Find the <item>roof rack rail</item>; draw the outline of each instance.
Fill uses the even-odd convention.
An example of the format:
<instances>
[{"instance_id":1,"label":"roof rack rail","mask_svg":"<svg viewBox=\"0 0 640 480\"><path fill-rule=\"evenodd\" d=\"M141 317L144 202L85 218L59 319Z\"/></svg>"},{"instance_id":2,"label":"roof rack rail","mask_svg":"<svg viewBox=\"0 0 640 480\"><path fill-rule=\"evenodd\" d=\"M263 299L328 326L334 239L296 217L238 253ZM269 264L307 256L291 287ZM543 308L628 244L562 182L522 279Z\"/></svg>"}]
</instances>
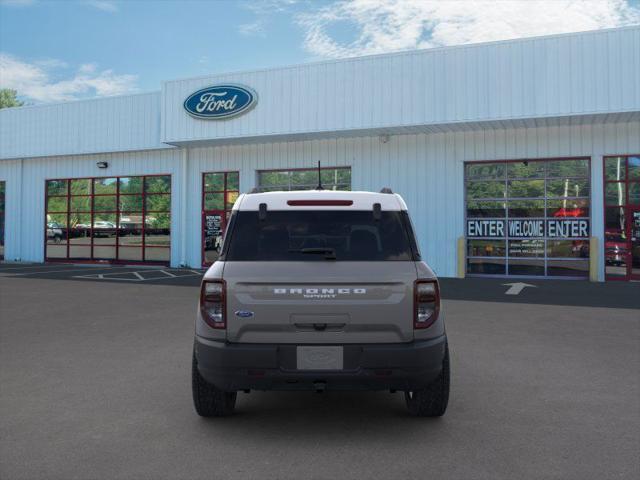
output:
<instances>
[{"instance_id":1,"label":"roof rack rail","mask_svg":"<svg viewBox=\"0 0 640 480\"><path fill-rule=\"evenodd\" d=\"M388 187L383 187L380 191L380 193L385 194L393 194L393 191Z\"/></svg>"}]
</instances>

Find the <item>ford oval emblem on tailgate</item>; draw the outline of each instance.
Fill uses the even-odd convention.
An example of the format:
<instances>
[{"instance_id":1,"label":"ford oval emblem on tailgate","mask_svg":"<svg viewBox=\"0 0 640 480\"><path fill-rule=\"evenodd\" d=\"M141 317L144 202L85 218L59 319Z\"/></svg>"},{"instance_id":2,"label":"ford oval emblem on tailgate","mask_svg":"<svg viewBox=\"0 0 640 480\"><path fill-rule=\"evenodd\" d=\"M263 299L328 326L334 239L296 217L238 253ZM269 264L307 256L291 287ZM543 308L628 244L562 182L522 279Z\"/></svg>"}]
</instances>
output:
<instances>
[{"instance_id":1,"label":"ford oval emblem on tailgate","mask_svg":"<svg viewBox=\"0 0 640 480\"><path fill-rule=\"evenodd\" d=\"M254 313L255 312L250 311L246 311L240 310L235 312L235 315L242 318L246 318L253 317Z\"/></svg>"}]
</instances>

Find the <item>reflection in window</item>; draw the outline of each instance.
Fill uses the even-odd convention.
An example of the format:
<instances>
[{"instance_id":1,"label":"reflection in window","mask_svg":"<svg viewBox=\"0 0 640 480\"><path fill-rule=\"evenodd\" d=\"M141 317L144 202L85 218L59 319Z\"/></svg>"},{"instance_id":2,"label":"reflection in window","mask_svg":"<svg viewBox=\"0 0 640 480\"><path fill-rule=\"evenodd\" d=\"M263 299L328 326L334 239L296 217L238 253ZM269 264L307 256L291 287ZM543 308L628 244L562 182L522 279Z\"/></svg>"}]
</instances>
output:
<instances>
[{"instance_id":1,"label":"reflection in window","mask_svg":"<svg viewBox=\"0 0 640 480\"><path fill-rule=\"evenodd\" d=\"M94 180L94 194L116 194L117 190L117 178L101 178Z\"/></svg>"},{"instance_id":2,"label":"reflection in window","mask_svg":"<svg viewBox=\"0 0 640 480\"><path fill-rule=\"evenodd\" d=\"M504 275L506 272L506 260L504 259L489 258L485 259L475 258L467 258L467 272L470 274L495 275Z\"/></svg>"},{"instance_id":3,"label":"reflection in window","mask_svg":"<svg viewBox=\"0 0 640 480\"><path fill-rule=\"evenodd\" d=\"M547 178L552 178L557 177L561 178L584 177L589 177L589 161L586 159L575 159L573 160L562 160L545 162L547 165Z\"/></svg>"},{"instance_id":4,"label":"reflection in window","mask_svg":"<svg viewBox=\"0 0 640 480\"><path fill-rule=\"evenodd\" d=\"M536 197L544 197L544 180L529 180L515 181L508 181L508 190L507 192L509 197L516 198L523 197L521 198Z\"/></svg>"},{"instance_id":5,"label":"reflection in window","mask_svg":"<svg viewBox=\"0 0 640 480\"><path fill-rule=\"evenodd\" d=\"M91 195L91 179L80 179L76 180L70 180L70 195Z\"/></svg>"},{"instance_id":6,"label":"reflection in window","mask_svg":"<svg viewBox=\"0 0 640 480\"><path fill-rule=\"evenodd\" d=\"M547 180L547 197L585 197L590 195L589 188L589 181L586 179L555 179L551 180Z\"/></svg>"},{"instance_id":7,"label":"reflection in window","mask_svg":"<svg viewBox=\"0 0 640 480\"><path fill-rule=\"evenodd\" d=\"M628 198L629 204L634 205L640 205L640 182L635 182L637 183L629 183L629 189Z\"/></svg>"},{"instance_id":8,"label":"reflection in window","mask_svg":"<svg viewBox=\"0 0 640 480\"><path fill-rule=\"evenodd\" d=\"M506 193L505 190L505 185L504 181L475 181L473 182L468 182L466 186L466 194L468 199L497 199L504 198Z\"/></svg>"},{"instance_id":9,"label":"reflection in window","mask_svg":"<svg viewBox=\"0 0 640 480\"><path fill-rule=\"evenodd\" d=\"M495 240L469 240L467 244L468 249L467 252L468 256L478 256L499 257L503 257L505 254L505 246L506 242L503 240L493 241Z\"/></svg>"},{"instance_id":10,"label":"reflection in window","mask_svg":"<svg viewBox=\"0 0 640 480\"><path fill-rule=\"evenodd\" d=\"M626 249L627 236L626 233L626 226L625 207L619 207L617 208L605 208L605 251L608 245L613 245L619 243L624 243Z\"/></svg>"},{"instance_id":11,"label":"reflection in window","mask_svg":"<svg viewBox=\"0 0 640 480\"><path fill-rule=\"evenodd\" d=\"M151 177L145 177L145 190L146 194L159 193L171 193L171 176L153 176Z\"/></svg>"},{"instance_id":12,"label":"reflection in window","mask_svg":"<svg viewBox=\"0 0 640 480\"><path fill-rule=\"evenodd\" d=\"M605 183L605 203L608 205L626 205L626 184L621 182L616 182L614 183Z\"/></svg>"},{"instance_id":13,"label":"reflection in window","mask_svg":"<svg viewBox=\"0 0 640 480\"><path fill-rule=\"evenodd\" d=\"M628 157L628 161L627 168L628 179L632 181L636 180L640 181L640 156L631 156L633 157Z\"/></svg>"},{"instance_id":14,"label":"reflection in window","mask_svg":"<svg viewBox=\"0 0 640 480\"><path fill-rule=\"evenodd\" d=\"M522 162L511 162L507 164L507 174L509 178L543 178L545 175L545 162L539 161L524 161Z\"/></svg>"},{"instance_id":15,"label":"reflection in window","mask_svg":"<svg viewBox=\"0 0 640 480\"><path fill-rule=\"evenodd\" d=\"M589 258L589 242L586 240L547 240L547 253L548 257L573 258Z\"/></svg>"},{"instance_id":16,"label":"reflection in window","mask_svg":"<svg viewBox=\"0 0 640 480\"><path fill-rule=\"evenodd\" d=\"M510 218L525 218L544 217L545 209L545 205L544 200L514 200L508 202L509 213L508 214Z\"/></svg>"},{"instance_id":17,"label":"reflection in window","mask_svg":"<svg viewBox=\"0 0 640 480\"><path fill-rule=\"evenodd\" d=\"M545 268L543 260L530 260L510 258L508 268L508 275L537 276L541 276L545 275Z\"/></svg>"},{"instance_id":18,"label":"reflection in window","mask_svg":"<svg viewBox=\"0 0 640 480\"><path fill-rule=\"evenodd\" d=\"M119 194L141 194L143 190L143 177L119 177Z\"/></svg>"},{"instance_id":19,"label":"reflection in window","mask_svg":"<svg viewBox=\"0 0 640 480\"><path fill-rule=\"evenodd\" d=\"M91 212L91 198L93 197L87 196L72 196L70 199L70 210L73 212ZM65 200L66 203L66 197Z\"/></svg>"},{"instance_id":20,"label":"reflection in window","mask_svg":"<svg viewBox=\"0 0 640 480\"><path fill-rule=\"evenodd\" d=\"M123 177L57 180L47 181L47 194L46 259L63 259L133 261L168 261L170 248L171 176L143 176L137 177ZM145 249L146 239L150 243Z\"/></svg>"},{"instance_id":21,"label":"reflection in window","mask_svg":"<svg viewBox=\"0 0 640 480\"><path fill-rule=\"evenodd\" d=\"M99 212L117 212L117 197L114 195L104 196L94 196L94 211Z\"/></svg>"},{"instance_id":22,"label":"reflection in window","mask_svg":"<svg viewBox=\"0 0 640 480\"><path fill-rule=\"evenodd\" d=\"M221 248L223 236L232 207L239 195L239 172L214 172L203 174L202 251L202 265L209 265L217 259Z\"/></svg>"},{"instance_id":23,"label":"reflection in window","mask_svg":"<svg viewBox=\"0 0 640 480\"><path fill-rule=\"evenodd\" d=\"M317 169L298 169L283 171L278 170L270 171L262 171L258 172L258 191L275 191L308 190L315 189L318 184L318 173ZM321 177L323 188L327 190L351 190L351 171L350 167L338 167L334 168L321 168Z\"/></svg>"},{"instance_id":24,"label":"reflection in window","mask_svg":"<svg viewBox=\"0 0 640 480\"><path fill-rule=\"evenodd\" d=\"M466 218L476 222L480 219L486 223L487 229L471 229L466 232L483 232L467 239L467 273L485 275L566 276L572 273L578 277L588 276L579 263L589 260L589 238L557 238L565 233L551 233L552 237L546 237L548 223L570 225L574 221L588 223L590 215L590 163L589 159L557 159L480 163L469 163L465 165L465 180ZM550 264L551 260L559 262L575 262L575 268L565 267L563 263Z\"/></svg>"},{"instance_id":25,"label":"reflection in window","mask_svg":"<svg viewBox=\"0 0 640 480\"><path fill-rule=\"evenodd\" d=\"M581 277L587 277L589 273L589 261L561 260L549 260L547 266L548 274L554 276Z\"/></svg>"},{"instance_id":26,"label":"reflection in window","mask_svg":"<svg viewBox=\"0 0 640 480\"><path fill-rule=\"evenodd\" d=\"M67 212L68 208L68 197L48 197L47 202L47 212Z\"/></svg>"},{"instance_id":27,"label":"reflection in window","mask_svg":"<svg viewBox=\"0 0 640 480\"><path fill-rule=\"evenodd\" d=\"M589 217L589 199L567 199L565 200L547 200L547 216L555 218L585 217Z\"/></svg>"},{"instance_id":28,"label":"reflection in window","mask_svg":"<svg viewBox=\"0 0 640 480\"><path fill-rule=\"evenodd\" d=\"M610 181L620 181L626 179L626 157L610 157L605 159L605 163L604 170L605 180Z\"/></svg>"},{"instance_id":29,"label":"reflection in window","mask_svg":"<svg viewBox=\"0 0 640 480\"><path fill-rule=\"evenodd\" d=\"M470 163L466 165L466 178L469 180L478 180L501 179L505 179L506 163Z\"/></svg>"},{"instance_id":30,"label":"reflection in window","mask_svg":"<svg viewBox=\"0 0 640 480\"><path fill-rule=\"evenodd\" d=\"M496 217L501 218L505 216L505 202L501 201L467 201L467 218L490 217Z\"/></svg>"},{"instance_id":31,"label":"reflection in window","mask_svg":"<svg viewBox=\"0 0 640 480\"><path fill-rule=\"evenodd\" d=\"M61 195L65 196L68 195L68 185L67 180L51 180L47 182L47 196Z\"/></svg>"}]
</instances>

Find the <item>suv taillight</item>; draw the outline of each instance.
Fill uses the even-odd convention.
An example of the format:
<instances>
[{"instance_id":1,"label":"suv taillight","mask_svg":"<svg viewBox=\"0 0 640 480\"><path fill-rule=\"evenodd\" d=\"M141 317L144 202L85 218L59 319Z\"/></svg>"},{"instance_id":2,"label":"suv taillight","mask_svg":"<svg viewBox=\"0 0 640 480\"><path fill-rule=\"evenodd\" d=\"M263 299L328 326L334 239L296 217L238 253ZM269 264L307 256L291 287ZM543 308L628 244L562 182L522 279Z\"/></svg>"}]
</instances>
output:
<instances>
[{"instance_id":1,"label":"suv taillight","mask_svg":"<svg viewBox=\"0 0 640 480\"><path fill-rule=\"evenodd\" d=\"M209 326L215 329L226 329L226 317L225 313L226 307L226 288L224 280L203 280L201 288L200 303L200 309L202 317Z\"/></svg>"},{"instance_id":2,"label":"suv taillight","mask_svg":"<svg viewBox=\"0 0 640 480\"><path fill-rule=\"evenodd\" d=\"M429 328L438 318L440 307L440 300L439 287L437 281L433 280L417 280L414 285L414 329L420 329Z\"/></svg>"}]
</instances>

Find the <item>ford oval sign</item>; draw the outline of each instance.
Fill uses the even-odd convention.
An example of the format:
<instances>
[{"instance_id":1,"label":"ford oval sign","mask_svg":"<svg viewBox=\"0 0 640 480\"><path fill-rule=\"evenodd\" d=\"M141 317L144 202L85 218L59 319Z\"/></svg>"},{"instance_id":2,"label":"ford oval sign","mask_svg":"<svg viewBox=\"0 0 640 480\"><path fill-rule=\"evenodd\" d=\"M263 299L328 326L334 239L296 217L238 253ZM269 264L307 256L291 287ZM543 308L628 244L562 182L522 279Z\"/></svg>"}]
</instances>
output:
<instances>
[{"instance_id":1,"label":"ford oval sign","mask_svg":"<svg viewBox=\"0 0 640 480\"><path fill-rule=\"evenodd\" d=\"M257 101L257 94L251 89L245 86L230 84L216 85L201 89L193 93L184 102L184 108L191 116L204 119L224 119L245 113L255 105Z\"/></svg>"}]
</instances>

